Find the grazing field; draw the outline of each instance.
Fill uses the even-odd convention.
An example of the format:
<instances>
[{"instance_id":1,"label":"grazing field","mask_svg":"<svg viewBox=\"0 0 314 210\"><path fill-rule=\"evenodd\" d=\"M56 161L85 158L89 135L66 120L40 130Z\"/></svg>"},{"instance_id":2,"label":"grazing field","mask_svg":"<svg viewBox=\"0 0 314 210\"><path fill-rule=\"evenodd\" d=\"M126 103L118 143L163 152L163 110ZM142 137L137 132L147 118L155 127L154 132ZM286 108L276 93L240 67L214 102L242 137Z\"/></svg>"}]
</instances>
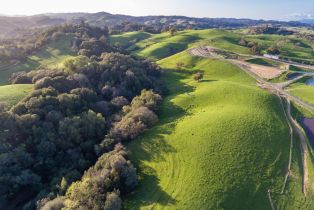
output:
<instances>
[{"instance_id":1,"label":"grazing field","mask_svg":"<svg viewBox=\"0 0 314 210\"><path fill-rule=\"evenodd\" d=\"M219 48L233 52L245 53L249 53L249 49L238 44L240 40L242 35L231 31L228 31L213 29L209 30L190 30L177 32L175 35L171 36L169 32L153 35L153 34L147 39L142 40L127 48L129 49L133 54L149 58L153 60L158 60L175 54L183 51L190 47L200 44ZM117 35L112 37L113 42L118 46L124 46L127 39L125 38L125 34ZM140 32L134 32L140 36ZM136 37L133 33L132 35Z\"/></svg>"},{"instance_id":2,"label":"grazing field","mask_svg":"<svg viewBox=\"0 0 314 210\"><path fill-rule=\"evenodd\" d=\"M261 53L266 53L267 48L277 46L281 52L280 56L284 58L302 62L303 61L307 61L314 62L313 43L305 39L297 38L294 36L268 35L248 35L242 31L236 30L226 30L210 29L208 30L191 30L181 31L172 36L167 32L160 34L141 34L144 32L135 32L118 35L113 36L113 44L120 46L127 46L132 45L126 49L137 55L149 58L153 60L158 60L183 51L190 47L201 44L207 46L215 47L235 53L246 54L251 54L249 46L243 46L239 43L243 37L248 42L254 42L258 43L261 49ZM252 62L263 62L273 66L277 66L280 64L266 59L252 60ZM125 45L128 41L132 41L129 45ZM149 37L144 39L144 36Z\"/></svg>"},{"instance_id":3,"label":"grazing field","mask_svg":"<svg viewBox=\"0 0 314 210\"><path fill-rule=\"evenodd\" d=\"M140 174L140 184L137 190L125 204L127 208L135 209L271 209L267 196L267 190L271 189L275 194L279 192L283 183L288 162L290 137L288 127L278 98L256 87L255 81L232 64L217 60L192 57L186 51L157 62L167 70L164 79L170 91L170 95L165 99L159 115L161 120L158 125L128 145L132 160L138 166ZM202 82L197 82L192 79L194 71L204 71L204 78ZM177 62L183 62L185 67L181 70L175 70Z\"/></svg>"},{"instance_id":4,"label":"grazing field","mask_svg":"<svg viewBox=\"0 0 314 210\"><path fill-rule=\"evenodd\" d=\"M32 90L33 86L34 85L24 84L18 85L20 84L16 85L10 85L0 86L0 103L3 103L7 109L8 108L9 108L17 103L23 98Z\"/></svg>"},{"instance_id":5,"label":"grazing field","mask_svg":"<svg viewBox=\"0 0 314 210\"><path fill-rule=\"evenodd\" d=\"M137 32L131 32L125 33L121 35L115 35L111 36L110 41L112 45L115 45L121 47L128 47L133 43L135 43L145 39L147 39L152 36L152 34L145 32L139 32L135 31Z\"/></svg>"},{"instance_id":6,"label":"grazing field","mask_svg":"<svg viewBox=\"0 0 314 210\"><path fill-rule=\"evenodd\" d=\"M295 96L309 103L314 104L314 86L307 85L303 82L302 81L295 83L289 86L287 90Z\"/></svg>"},{"instance_id":7,"label":"grazing field","mask_svg":"<svg viewBox=\"0 0 314 210\"><path fill-rule=\"evenodd\" d=\"M271 35L249 35L245 37L247 41L255 42L259 44L261 47L264 53L267 48L275 46L279 48L281 53L280 56L284 58L289 59L296 61L308 61L312 62L314 61L313 50L313 43L305 39L303 39L297 38L293 36Z\"/></svg>"},{"instance_id":8,"label":"grazing field","mask_svg":"<svg viewBox=\"0 0 314 210\"><path fill-rule=\"evenodd\" d=\"M14 65L5 63L0 63L0 85L8 83L8 80L13 73L20 71L28 71L36 69L41 67L57 68L62 67L63 61L71 57L73 57L77 54L71 50L71 41L73 37L69 35L60 38L56 41L53 41L41 50L37 52L33 55L28 57L26 62L21 64Z\"/></svg>"}]
</instances>

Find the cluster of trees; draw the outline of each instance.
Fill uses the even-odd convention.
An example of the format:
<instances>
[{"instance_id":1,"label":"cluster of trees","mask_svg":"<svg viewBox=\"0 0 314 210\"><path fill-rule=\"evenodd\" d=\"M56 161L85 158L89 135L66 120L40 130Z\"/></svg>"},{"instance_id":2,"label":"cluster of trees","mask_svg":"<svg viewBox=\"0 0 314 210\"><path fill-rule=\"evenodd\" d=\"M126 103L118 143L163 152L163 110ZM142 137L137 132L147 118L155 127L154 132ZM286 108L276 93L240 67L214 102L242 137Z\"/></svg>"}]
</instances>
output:
<instances>
[{"instance_id":1,"label":"cluster of trees","mask_svg":"<svg viewBox=\"0 0 314 210\"><path fill-rule=\"evenodd\" d=\"M275 55L279 55L281 53L279 49L276 47L270 47L265 51L269 54Z\"/></svg>"},{"instance_id":2,"label":"cluster of trees","mask_svg":"<svg viewBox=\"0 0 314 210\"><path fill-rule=\"evenodd\" d=\"M204 75L202 72L196 72L193 77L194 80L199 82L203 79Z\"/></svg>"},{"instance_id":3,"label":"cluster of trees","mask_svg":"<svg viewBox=\"0 0 314 210\"><path fill-rule=\"evenodd\" d=\"M72 210L73 206L82 205L89 209L90 205L95 205L94 209L110 209L114 205L118 210L121 205L120 195L128 192L136 186L136 180L135 169L128 160L124 148L119 146L112 152L116 144L134 139L140 132L154 124L157 120L156 112L164 89L159 79L161 70L154 64L148 61L117 53L105 53L99 56L95 54L89 57L80 56L66 61L63 71L46 69L14 74L11 78L12 83L34 83L34 91L15 106L10 111L0 112L0 207L4 208L7 203L17 206L23 205L25 209L34 209L37 201L39 206L46 210L50 206L63 206ZM99 157L96 165L86 172L82 180L72 185L70 184L80 179L84 171L94 164ZM91 32L100 39L103 33Z\"/></svg>"},{"instance_id":4,"label":"cluster of trees","mask_svg":"<svg viewBox=\"0 0 314 210\"><path fill-rule=\"evenodd\" d=\"M257 42L253 42L245 40L245 39L246 38L242 37L239 42L239 45L250 48L250 52L255 55L259 55L260 54L262 49L260 45Z\"/></svg>"},{"instance_id":5,"label":"cluster of trees","mask_svg":"<svg viewBox=\"0 0 314 210\"><path fill-rule=\"evenodd\" d=\"M271 25L264 24L266 25L251 27L248 33L253 35L260 34L269 34L286 35L292 35L295 33L292 31L288 30L284 28Z\"/></svg>"},{"instance_id":6,"label":"cluster of trees","mask_svg":"<svg viewBox=\"0 0 314 210\"><path fill-rule=\"evenodd\" d=\"M120 24L116 24L110 27L109 30L110 34L119 34L125 32L137 31L141 31L155 34L159 33L162 31L162 27L155 26L143 24L138 23L134 22L125 21Z\"/></svg>"},{"instance_id":7,"label":"cluster of trees","mask_svg":"<svg viewBox=\"0 0 314 210\"><path fill-rule=\"evenodd\" d=\"M87 170L81 180L73 183L68 188L64 196L59 196L55 198L46 198L38 201L38 208L43 210L58 209L70 210L75 209L94 209L117 210L122 209L122 201L119 194L125 194L133 190L137 185L137 179L136 170L130 161L127 160L127 153L125 148L121 144L117 144L114 150L108 153L103 154L98 160L94 166ZM61 191L68 187L67 181L66 180L60 186Z\"/></svg>"}]
</instances>

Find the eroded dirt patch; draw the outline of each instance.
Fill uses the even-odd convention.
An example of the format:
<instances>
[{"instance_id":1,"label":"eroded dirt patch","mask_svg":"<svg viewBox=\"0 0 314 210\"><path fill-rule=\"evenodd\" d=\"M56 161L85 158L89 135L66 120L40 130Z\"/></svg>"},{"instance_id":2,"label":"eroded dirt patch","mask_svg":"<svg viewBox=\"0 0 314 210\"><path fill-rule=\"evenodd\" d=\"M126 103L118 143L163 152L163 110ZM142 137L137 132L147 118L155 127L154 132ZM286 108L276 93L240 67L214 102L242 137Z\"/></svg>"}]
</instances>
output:
<instances>
[{"instance_id":1,"label":"eroded dirt patch","mask_svg":"<svg viewBox=\"0 0 314 210\"><path fill-rule=\"evenodd\" d=\"M272 79L277 77L281 75L284 71L276 68L275 67L271 67L254 64L251 64L247 62L240 60L233 60L231 61L237 65L240 65L247 69L253 73L264 79Z\"/></svg>"}]
</instances>

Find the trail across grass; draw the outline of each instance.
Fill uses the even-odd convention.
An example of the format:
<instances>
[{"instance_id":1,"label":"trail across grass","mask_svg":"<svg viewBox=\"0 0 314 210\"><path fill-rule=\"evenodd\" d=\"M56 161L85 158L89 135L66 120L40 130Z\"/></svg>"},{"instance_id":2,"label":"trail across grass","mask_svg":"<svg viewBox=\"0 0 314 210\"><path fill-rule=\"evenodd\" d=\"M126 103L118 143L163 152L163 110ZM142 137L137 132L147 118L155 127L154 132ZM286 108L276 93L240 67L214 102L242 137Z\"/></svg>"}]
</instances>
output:
<instances>
[{"instance_id":1,"label":"trail across grass","mask_svg":"<svg viewBox=\"0 0 314 210\"><path fill-rule=\"evenodd\" d=\"M164 101L160 114L160 121L159 125L148 131L128 146L132 153L132 159L139 168L141 179L139 188L135 193L126 203L126 207L132 209L271 209L267 196L267 190L271 188L274 193L280 192L283 182L289 154L289 131L279 99L256 87L255 81L236 67L223 61L192 57L184 52L157 62L164 68L168 69L164 79L170 90L170 94ZM196 70L203 71L205 76L203 81L199 83L192 80L192 75ZM174 71L177 61L185 62L185 69L180 71Z\"/></svg>"}]
</instances>

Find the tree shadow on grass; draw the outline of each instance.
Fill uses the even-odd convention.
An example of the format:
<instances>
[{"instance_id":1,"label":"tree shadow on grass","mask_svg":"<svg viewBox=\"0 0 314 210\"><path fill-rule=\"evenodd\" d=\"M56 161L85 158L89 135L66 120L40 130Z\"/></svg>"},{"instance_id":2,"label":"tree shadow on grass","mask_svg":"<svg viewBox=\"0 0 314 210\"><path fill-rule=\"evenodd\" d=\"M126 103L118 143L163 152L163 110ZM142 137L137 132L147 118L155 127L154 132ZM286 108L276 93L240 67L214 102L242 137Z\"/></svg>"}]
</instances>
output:
<instances>
[{"instance_id":1,"label":"tree shadow on grass","mask_svg":"<svg viewBox=\"0 0 314 210\"><path fill-rule=\"evenodd\" d=\"M219 81L217 80L210 80L207 79L199 81L201 83L214 82Z\"/></svg>"},{"instance_id":2,"label":"tree shadow on grass","mask_svg":"<svg viewBox=\"0 0 314 210\"><path fill-rule=\"evenodd\" d=\"M132 154L131 156L131 160L138 169L139 175L139 185L136 191L127 198L124 205L126 209L139 209L144 206L163 205L161 206L171 205L177 203L176 199L163 190L160 184L160 177L157 175L164 172L157 173L156 169L152 167L150 163L156 164L167 164L167 158L172 153L176 153L176 150L165 137L174 132L178 121L180 118L187 115L186 111L172 102L174 98L181 94L193 92L194 87L188 85L181 82L182 79L186 79L187 75L183 73L168 71L164 75L169 91L169 95L165 97L159 115L160 121L155 127L143 133L143 134L128 145L127 145Z\"/></svg>"}]
</instances>

